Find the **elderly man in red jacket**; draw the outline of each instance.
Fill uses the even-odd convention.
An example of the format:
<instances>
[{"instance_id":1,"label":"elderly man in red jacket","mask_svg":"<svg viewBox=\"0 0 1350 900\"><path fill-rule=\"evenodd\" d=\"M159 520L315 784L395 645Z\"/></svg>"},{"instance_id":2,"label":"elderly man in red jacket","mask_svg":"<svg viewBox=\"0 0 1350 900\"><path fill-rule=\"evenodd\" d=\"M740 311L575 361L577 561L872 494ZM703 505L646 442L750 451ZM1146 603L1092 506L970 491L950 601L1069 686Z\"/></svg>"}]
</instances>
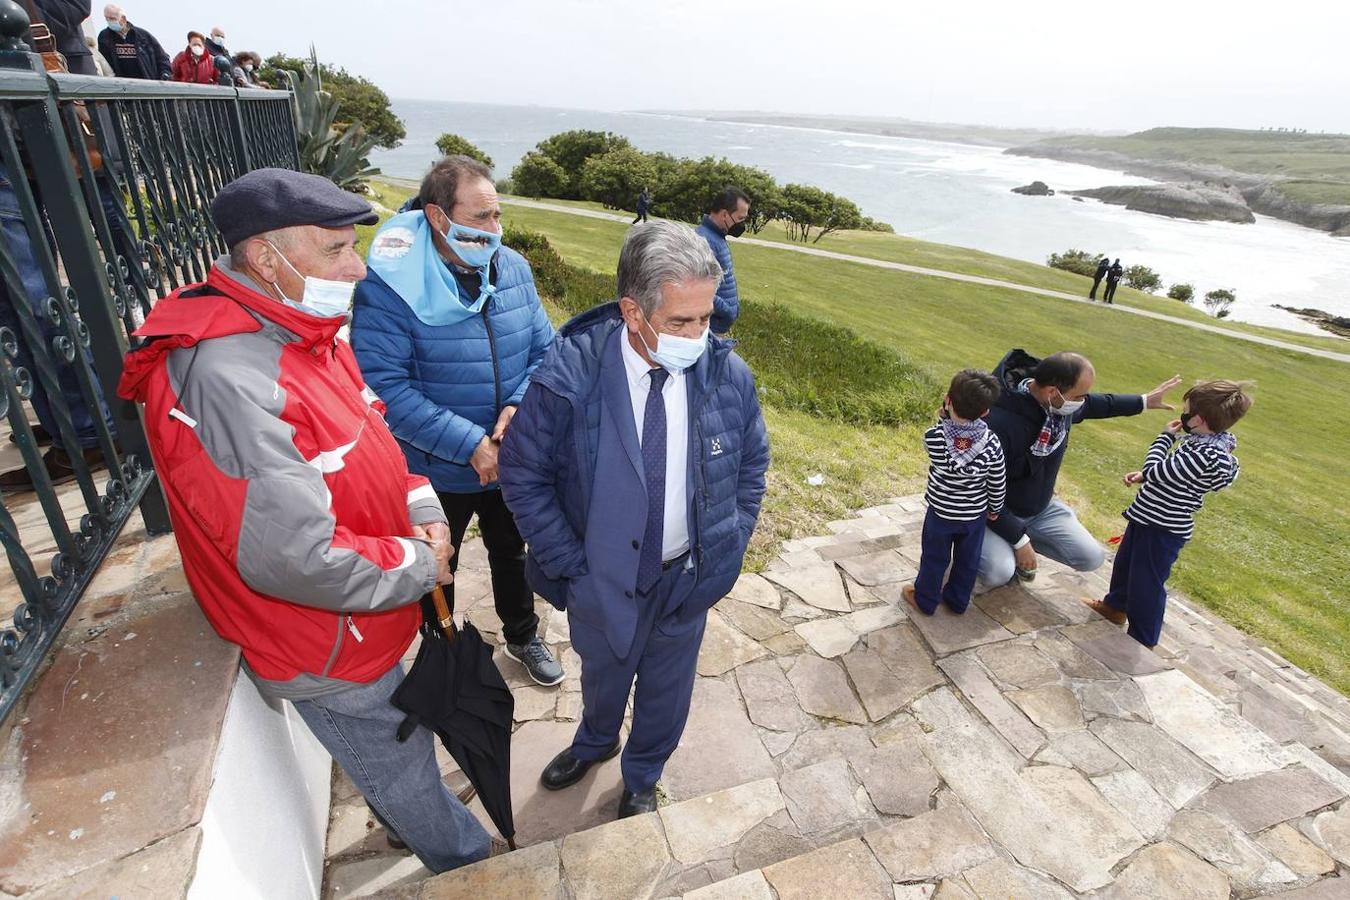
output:
<instances>
[{"instance_id":1,"label":"elderly man in red jacket","mask_svg":"<svg viewBox=\"0 0 1350 900\"><path fill-rule=\"evenodd\" d=\"M395 740L402 715L389 701L404 675L400 664L420 625L419 597L449 577L450 544L444 511L426 478L411 475L346 342L339 339L356 282L365 276L353 225L376 222L371 206L319 176L262 168L221 189L211 213L230 252L213 266L205 283L185 287L158 302L137 334L148 342L128 355L119 394L144 404L152 454L165 491L188 582L209 621L222 637L241 646L246 670L266 697L291 700L312 731L351 777L395 840L408 844L430 870L442 871L485 858L492 848L488 833L442 784L430 732L419 728L405 743Z\"/></svg>"}]
</instances>

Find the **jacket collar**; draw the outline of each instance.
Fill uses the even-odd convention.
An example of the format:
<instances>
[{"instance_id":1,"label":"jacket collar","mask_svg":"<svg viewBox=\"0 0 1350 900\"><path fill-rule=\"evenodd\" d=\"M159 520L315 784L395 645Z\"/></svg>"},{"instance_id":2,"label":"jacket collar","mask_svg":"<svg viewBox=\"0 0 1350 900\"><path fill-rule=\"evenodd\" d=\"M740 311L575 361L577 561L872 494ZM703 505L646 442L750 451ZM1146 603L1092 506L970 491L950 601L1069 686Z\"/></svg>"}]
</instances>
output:
<instances>
[{"instance_id":1,"label":"jacket collar","mask_svg":"<svg viewBox=\"0 0 1350 900\"><path fill-rule=\"evenodd\" d=\"M222 259L208 273L206 284L220 292L263 319L269 321L294 334L301 345L306 349L333 344L339 330L346 322L347 316L321 317L280 302L263 293L254 281L229 267Z\"/></svg>"},{"instance_id":2,"label":"jacket collar","mask_svg":"<svg viewBox=\"0 0 1350 900\"><path fill-rule=\"evenodd\" d=\"M710 215L705 214L701 222L719 236L725 237L726 233L721 227L717 225Z\"/></svg>"}]
</instances>

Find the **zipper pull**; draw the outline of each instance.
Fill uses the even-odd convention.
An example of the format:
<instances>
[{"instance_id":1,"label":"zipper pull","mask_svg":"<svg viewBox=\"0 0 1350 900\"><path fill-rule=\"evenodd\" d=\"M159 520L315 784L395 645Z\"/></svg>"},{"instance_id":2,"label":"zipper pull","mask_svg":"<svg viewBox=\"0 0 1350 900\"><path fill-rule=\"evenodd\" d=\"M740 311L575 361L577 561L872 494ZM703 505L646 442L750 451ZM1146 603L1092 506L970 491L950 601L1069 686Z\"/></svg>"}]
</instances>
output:
<instances>
[{"instance_id":1,"label":"zipper pull","mask_svg":"<svg viewBox=\"0 0 1350 900\"><path fill-rule=\"evenodd\" d=\"M346 618L346 626L354 638L359 642L363 642L364 638L361 632L356 625L352 617L349 614Z\"/></svg>"}]
</instances>

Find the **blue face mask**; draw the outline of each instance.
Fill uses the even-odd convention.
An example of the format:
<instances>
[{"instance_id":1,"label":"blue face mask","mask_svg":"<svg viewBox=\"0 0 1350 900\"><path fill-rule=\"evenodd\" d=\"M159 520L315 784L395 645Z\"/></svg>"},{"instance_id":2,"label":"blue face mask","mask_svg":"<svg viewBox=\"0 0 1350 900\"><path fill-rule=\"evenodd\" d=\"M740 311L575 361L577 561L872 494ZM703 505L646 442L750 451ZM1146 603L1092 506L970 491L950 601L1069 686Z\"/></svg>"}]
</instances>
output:
<instances>
[{"instance_id":1,"label":"blue face mask","mask_svg":"<svg viewBox=\"0 0 1350 900\"><path fill-rule=\"evenodd\" d=\"M643 337L643 344L652 360L672 374L679 374L695 365L706 351L710 330L706 328L696 340L657 332L647 323L657 338L657 346L653 350Z\"/></svg>"},{"instance_id":2,"label":"blue face mask","mask_svg":"<svg viewBox=\"0 0 1350 900\"><path fill-rule=\"evenodd\" d=\"M486 269L501 244L501 234L494 232L485 231L458 224L452 221L449 230L441 234L452 252L469 268L478 269Z\"/></svg>"}]
</instances>

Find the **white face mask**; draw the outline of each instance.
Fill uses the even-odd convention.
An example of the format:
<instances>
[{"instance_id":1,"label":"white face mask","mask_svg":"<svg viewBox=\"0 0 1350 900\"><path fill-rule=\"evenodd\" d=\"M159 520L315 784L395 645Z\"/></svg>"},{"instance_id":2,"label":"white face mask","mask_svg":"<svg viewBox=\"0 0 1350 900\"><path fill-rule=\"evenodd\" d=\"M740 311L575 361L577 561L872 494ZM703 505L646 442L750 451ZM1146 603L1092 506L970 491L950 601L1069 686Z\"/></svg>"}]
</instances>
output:
<instances>
[{"instance_id":1,"label":"white face mask","mask_svg":"<svg viewBox=\"0 0 1350 900\"><path fill-rule=\"evenodd\" d=\"M204 54L204 48L200 45L191 45L190 49L193 56L200 57Z\"/></svg>"},{"instance_id":2,"label":"white face mask","mask_svg":"<svg viewBox=\"0 0 1350 900\"><path fill-rule=\"evenodd\" d=\"M349 313L353 294L356 286L356 282L337 281L302 275L270 240L269 244L296 275L302 277L305 285L302 299L298 301L288 298L274 281L272 285L283 299L317 316L324 317L344 316Z\"/></svg>"},{"instance_id":3,"label":"white face mask","mask_svg":"<svg viewBox=\"0 0 1350 900\"><path fill-rule=\"evenodd\" d=\"M1085 399L1073 400L1069 400L1060 394L1062 405L1058 407L1051 405L1050 410L1051 414L1068 417L1074 415L1085 405Z\"/></svg>"},{"instance_id":4,"label":"white face mask","mask_svg":"<svg viewBox=\"0 0 1350 900\"><path fill-rule=\"evenodd\" d=\"M644 335L642 339L651 359L672 374L680 374L696 364L707 349L709 329L705 328L699 338L689 338L657 332L644 318L644 322L657 337L657 345L655 349L648 346Z\"/></svg>"}]
</instances>

